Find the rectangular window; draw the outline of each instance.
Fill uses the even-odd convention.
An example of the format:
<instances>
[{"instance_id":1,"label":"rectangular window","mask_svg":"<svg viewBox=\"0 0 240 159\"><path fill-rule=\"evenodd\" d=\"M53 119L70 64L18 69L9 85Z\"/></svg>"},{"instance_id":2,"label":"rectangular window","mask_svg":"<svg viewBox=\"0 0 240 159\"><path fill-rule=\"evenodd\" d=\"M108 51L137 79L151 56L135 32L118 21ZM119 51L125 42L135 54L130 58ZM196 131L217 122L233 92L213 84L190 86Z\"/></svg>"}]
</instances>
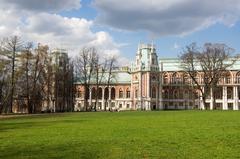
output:
<instances>
[{"instance_id":1,"label":"rectangular window","mask_svg":"<svg viewBox=\"0 0 240 159\"><path fill-rule=\"evenodd\" d=\"M127 108L130 108L130 104L127 104Z\"/></svg>"},{"instance_id":2,"label":"rectangular window","mask_svg":"<svg viewBox=\"0 0 240 159\"><path fill-rule=\"evenodd\" d=\"M119 108L122 108L122 104L119 104Z\"/></svg>"}]
</instances>

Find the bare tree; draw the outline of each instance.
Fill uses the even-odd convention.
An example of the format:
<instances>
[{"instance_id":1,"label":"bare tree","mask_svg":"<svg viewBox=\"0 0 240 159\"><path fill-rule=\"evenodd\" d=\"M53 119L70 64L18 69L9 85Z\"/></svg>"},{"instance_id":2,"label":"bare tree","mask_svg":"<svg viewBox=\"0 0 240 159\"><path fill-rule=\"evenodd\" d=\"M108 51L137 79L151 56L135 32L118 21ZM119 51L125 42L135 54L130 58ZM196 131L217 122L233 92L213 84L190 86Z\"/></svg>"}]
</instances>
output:
<instances>
[{"instance_id":1,"label":"bare tree","mask_svg":"<svg viewBox=\"0 0 240 159\"><path fill-rule=\"evenodd\" d=\"M91 84L94 72L94 62L96 58L97 54L97 52L95 48L91 47L89 48L83 48L75 59L74 64L74 71L75 69L77 79L83 84L84 90L84 103L85 111L88 111L89 109L88 99L89 99L90 84Z\"/></svg>"},{"instance_id":2,"label":"bare tree","mask_svg":"<svg viewBox=\"0 0 240 159\"><path fill-rule=\"evenodd\" d=\"M15 71L16 63L15 65L16 60L16 56L19 51L20 51L22 47L22 43L20 37L16 36L12 36L14 37L6 38L3 41L2 51L4 52L5 56L9 58L11 61L11 87L10 104L7 112L12 113L12 109L14 100L15 82L16 81L15 76Z\"/></svg>"},{"instance_id":3,"label":"bare tree","mask_svg":"<svg viewBox=\"0 0 240 159\"><path fill-rule=\"evenodd\" d=\"M30 85L31 71L33 56L32 52L33 46L34 45L30 42L28 43L26 43L21 52L18 56L17 59L18 57L19 64L16 71L16 75L18 78L18 80L16 82L18 90L16 93L17 97L16 99L17 101L21 100L25 101L25 99L27 100L27 104L25 105L29 106L30 104ZM24 99L21 99L22 98Z\"/></svg>"},{"instance_id":4,"label":"bare tree","mask_svg":"<svg viewBox=\"0 0 240 159\"><path fill-rule=\"evenodd\" d=\"M74 74L74 69L73 62L71 61L68 66L67 73L67 97L68 97L67 99L68 111L71 111L71 113L74 109L74 76L73 72Z\"/></svg>"},{"instance_id":5,"label":"bare tree","mask_svg":"<svg viewBox=\"0 0 240 159\"><path fill-rule=\"evenodd\" d=\"M100 95L99 90L100 90L99 87L102 83L102 81L104 78L105 73L106 73L107 62L106 58L105 60L102 60L104 62L101 62L101 60L99 56L98 54L95 58L94 63L94 77L96 81L95 82L96 90L95 99L94 110L97 111L97 105L99 97L99 93Z\"/></svg>"},{"instance_id":6,"label":"bare tree","mask_svg":"<svg viewBox=\"0 0 240 159\"><path fill-rule=\"evenodd\" d=\"M33 66L32 77L31 94L30 99L31 97L29 108L29 113L35 113L40 106L43 98L45 85L44 84L45 81L44 76L46 70L45 69L45 65L48 55L48 46L46 46L38 44L37 50L36 48L35 50Z\"/></svg>"},{"instance_id":7,"label":"bare tree","mask_svg":"<svg viewBox=\"0 0 240 159\"><path fill-rule=\"evenodd\" d=\"M188 73L192 80L195 87L201 92L204 108L206 107L206 99L210 94L213 98L213 107L215 104L215 94L214 96L215 91L214 91L218 84L220 79L222 78L227 69L231 68L238 58L238 56L234 57L231 56L234 50L226 45L224 44L216 44L206 43L202 49L198 48L196 44L194 43L188 46L187 46L185 52L180 56L182 68ZM201 72L202 77L203 81L202 84L198 78L198 72Z\"/></svg>"},{"instance_id":8,"label":"bare tree","mask_svg":"<svg viewBox=\"0 0 240 159\"><path fill-rule=\"evenodd\" d=\"M11 80L11 72L10 74L9 69L11 69L11 60L10 60L6 57L6 53L2 47L2 45L1 44L0 51L0 113L7 113L8 111L9 104L11 92L10 84Z\"/></svg>"},{"instance_id":9,"label":"bare tree","mask_svg":"<svg viewBox=\"0 0 240 159\"><path fill-rule=\"evenodd\" d=\"M52 65L50 57L48 57L46 64L46 72L45 77L46 93L47 107L47 111L50 111L50 105L52 104L51 102L53 98L53 85L54 81L53 72L53 65Z\"/></svg>"},{"instance_id":10,"label":"bare tree","mask_svg":"<svg viewBox=\"0 0 240 159\"><path fill-rule=\"evenodd\" d=\"M115 68L116 60L115 56L110 57L107 61L108 61L107 64L107 75L108 73L107 78L107 84L106 82L107 86L107 90L109 90L110 85L111 81L114 77L113 70ZM109 102L108 103L109 108L111 107L110 102L111 104L111 99L107 100L109 99L104 99ZM106 111L107 102L105 102L104 109ZM112 98L108 96L110 95L105 96L109 98Z\"/></svg>"}]
</instances>

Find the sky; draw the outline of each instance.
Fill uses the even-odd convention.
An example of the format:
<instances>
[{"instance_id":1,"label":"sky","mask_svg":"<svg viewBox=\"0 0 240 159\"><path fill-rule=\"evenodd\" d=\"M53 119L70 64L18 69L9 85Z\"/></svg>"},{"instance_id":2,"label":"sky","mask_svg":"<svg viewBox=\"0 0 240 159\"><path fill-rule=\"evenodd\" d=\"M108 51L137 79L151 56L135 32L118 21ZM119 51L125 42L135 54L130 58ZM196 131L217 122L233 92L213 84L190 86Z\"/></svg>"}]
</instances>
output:
<instances>
[{"instance_id":1,"label":"sky","mask_svg":"<svg viewBox=\"0 0 240 159\"><path fill-rule=\"evenodd\" d=\"M67 49L71 57L76 56L81 48L86 47L96 47L99 53L102 57L109 56L117 56L120 64L125 66L135 59L138 43L155 43L159 58L178 57L186 46L194 42L201 46L206 42L217 43L225 43L230 47L234 48L236 53L240 53L240 0L200 0L141 0L135 1L123 0L119 1L115 0L21 0L0 0L0 38L16 35L21 36L22 40L27 42L31 41L48 45L52 48L60 48Z\"/></svg>"}]
</instances>

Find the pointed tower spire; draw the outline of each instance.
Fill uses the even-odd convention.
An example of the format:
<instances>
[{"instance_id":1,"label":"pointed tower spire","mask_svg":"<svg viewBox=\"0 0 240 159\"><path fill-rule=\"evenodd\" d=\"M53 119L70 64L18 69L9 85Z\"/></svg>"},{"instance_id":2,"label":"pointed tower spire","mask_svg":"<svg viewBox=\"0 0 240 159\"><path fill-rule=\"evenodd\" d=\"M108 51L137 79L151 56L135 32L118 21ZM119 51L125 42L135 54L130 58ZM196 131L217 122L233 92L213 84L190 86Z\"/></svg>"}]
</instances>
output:
<instances>
[{"instance_id":1,"label":"pointed tower spire","mask_svg":"<svg viewBox=\"0 0 240 159\"><path fill-rule=\"evenodd\" d=\"M140 52L141 46L141 41L139 41L138 45L138 49L137 54L141 53Z\"/></svg>"},{"instance_id":2,"label":"pointed tower spire","mask_svg":"<svg viewBox=\"0 0 240 159\"><path fill-rule=\"evenodd\" d=\"M152 40L151 46L152 54L154 51L154 47L153 38Z\"/></svg>"}]
</instances>

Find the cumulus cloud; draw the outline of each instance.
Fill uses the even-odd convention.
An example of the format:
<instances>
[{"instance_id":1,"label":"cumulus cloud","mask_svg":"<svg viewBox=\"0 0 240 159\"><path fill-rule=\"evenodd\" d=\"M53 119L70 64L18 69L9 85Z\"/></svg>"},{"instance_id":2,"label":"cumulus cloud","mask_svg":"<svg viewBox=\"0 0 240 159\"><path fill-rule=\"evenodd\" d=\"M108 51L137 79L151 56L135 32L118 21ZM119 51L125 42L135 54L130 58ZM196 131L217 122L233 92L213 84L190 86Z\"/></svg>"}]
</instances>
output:
<instances>
[{"instance_id":1,"label":"cumulus cloud","mask_svg":"<svg viewBox=\"0 0 240 159\"><path fill-rule=\"evenodd\" d=\"M19 28L22 36L26 39L47 44L52 47L63 48L67 49L74 56L82 47L90 46L88 47L96 47L99 51L100 54L104 55L112 55L119 56L120 54L119 48L112 38L108 33L103 31L95 32L94 33L91 29L94 23L83 18L73 18L63 17L59 15L55 14L41 13L36 15L27 17L24 24Z\"/></svg>"},{"instance_id":2,"label":"cumulus cloud","mask_svg":"<svg viewBox=\"0 0 240 159\"><path fill-rule=\"evenodd\" d=\"M221 23L228 26L232 26L239 20L240 16L240 0L210 0L212 1L206 0L150 0L152 1L144 0L139 0L138 2L126 0L117 1L113 0L95 0L93 4L99 10L99 14L96 21L103 24L111 26L118 29L134 31L138 30L142 30L147 31L154 35L158 36L177 35L185 35L208 27L217 23Z\"/></svg>"},{"instance_id":3,"label":"cumulus cloud","mask_svg":"<svg viewBox=\"0 0 240 159\"><path fill-rule=\"evenodd\" d=\"M60 16L57 12L64 10L78 9L81 5L79 0L44 0L40 1L30 0L2 0L0 7L0 37L5 37L15 35L21 36L24 41L32 41L38 43L46 44L50 46L50 48L60 48L67 49L71 56L76 55L83 46L96 47L101 55L101 57L112 56L112 55L120 57L120 45L116 44L108 32L103 31L93 32L92 28L94 24L93 21L74 17L72 18Z\"/></svg>"}]
</instances>

